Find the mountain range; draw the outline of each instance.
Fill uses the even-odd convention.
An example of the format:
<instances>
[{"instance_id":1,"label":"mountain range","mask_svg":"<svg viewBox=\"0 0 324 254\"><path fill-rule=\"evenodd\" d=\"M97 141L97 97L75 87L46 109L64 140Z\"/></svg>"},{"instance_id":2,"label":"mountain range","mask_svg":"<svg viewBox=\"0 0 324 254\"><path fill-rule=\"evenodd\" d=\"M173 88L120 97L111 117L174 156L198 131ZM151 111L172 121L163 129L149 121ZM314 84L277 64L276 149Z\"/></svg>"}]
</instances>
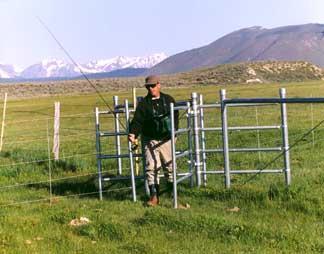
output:
<instances>
[{"instance_id":1,"label":"mountain range","mask_svg":"<svg viewBox=\"0 0 324 254\"><path fill-rule=\"evenodd\" d=\"M189 71L193 69L210 67L222 64L233 63L263 61L267 60L274 61L306 61L324 68L324 24L306 24L302 25L287 26L268 29L257 26L238 30L224 36L213 42L208 45L183 52L169 57L160 63L152 67L148 73L166 74Z\"/></svg>"},{"instance_id":2,"label":"mountain range","mask_svg":"<svg viewBox=\"0 0 324 254\"><path fill-rule=\"evenodd\" d=\"M228 34L205 46L182 52L169 57L164 53L160 53L145 57L116 57L111 59L94 61L78 66L82 71L92 77L112 77L135 76L153 74L169 74L181 72L186 72L195 69L211 67L223 64L248 62L267 61L306 61L324 68L324 24L305 24L301 25L286 26L269 29L257 26L241 29ZM0 79L7 78L35 79L42 78L76 78L80 77L80 72L77 67L61 60L45 60L39 63L33 65L20 72L13 66L0 63Z\"/></svg>"},{"instance_id":3,"label":"mountain range","mask_svg":"<svg viewBox=\"0 0 324 254\"><path fill-rule=\"evenodd\" d=\"M71 63L68 63L62 60L54 59L44 60L28 67L21 71L19 71L12 65L0 63L0 78L5 79L29 79L64 78L68 78L79 77L81 74L80 70L86 74L90 74L110 73L119 70L125 69L129 73L133 73L137 75L149 68L164 60L168 56L164 53L157 53L149 56L139 57L130 57L120 56L109 59L91 61L87 63L76 66ZM133 72L129 71L133 69ZM123 76L123 73L119 74Z\"/></svg>"}]
</instances>

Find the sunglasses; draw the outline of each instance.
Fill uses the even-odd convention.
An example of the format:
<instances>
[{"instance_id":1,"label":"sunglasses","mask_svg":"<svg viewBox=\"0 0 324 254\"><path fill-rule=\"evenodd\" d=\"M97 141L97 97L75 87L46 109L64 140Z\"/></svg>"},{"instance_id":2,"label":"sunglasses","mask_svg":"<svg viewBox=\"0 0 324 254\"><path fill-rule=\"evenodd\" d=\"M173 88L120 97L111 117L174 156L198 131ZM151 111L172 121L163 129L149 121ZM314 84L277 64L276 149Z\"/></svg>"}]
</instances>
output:
<instances>
[{"instance_id":1,"label":"sunglasses","mask_svg":"<svg viewBox=\"0 0 324 254\"><path fill-rule=\"evenodd\" d=\"M157 84L148 84L150 85L145 85L146 89L155 88Z\"/></svg>"}]
</instances>

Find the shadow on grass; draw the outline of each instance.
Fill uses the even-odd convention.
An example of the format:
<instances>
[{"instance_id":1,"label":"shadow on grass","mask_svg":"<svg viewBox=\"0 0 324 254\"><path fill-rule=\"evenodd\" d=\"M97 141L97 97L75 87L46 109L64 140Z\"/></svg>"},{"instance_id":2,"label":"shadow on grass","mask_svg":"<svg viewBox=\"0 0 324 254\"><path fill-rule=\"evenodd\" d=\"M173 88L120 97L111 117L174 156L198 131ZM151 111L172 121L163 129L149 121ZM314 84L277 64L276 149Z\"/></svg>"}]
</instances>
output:
<instances>
[{"instance_id":1,"label":"shadow on grass","mask_svg":"<svg viewBox=\"0 0 324 254\"><path fill-rule=\"evenodd\" d=\"M99 198L99 189L98 180L97 176L80 176L80 177L58 180L60 181L53 181L50 186L49 182L45 183L33 184L29 185L29 188L36 189L45 189L49 192L51 187L52 194L58 196L74 197L83 198L95 198L95 199ZM127 200L131 200L132 198L131 181L127 179L122 181L107 181L103 183L103 199L108 200L116 200L120 201ZM136 184L137 196L141 198L141 199L145 198L144 189L144 183L137 181ZM104 177L108 177L112 178L114 176L105 174Z\"/></svg>"}]
</instances>

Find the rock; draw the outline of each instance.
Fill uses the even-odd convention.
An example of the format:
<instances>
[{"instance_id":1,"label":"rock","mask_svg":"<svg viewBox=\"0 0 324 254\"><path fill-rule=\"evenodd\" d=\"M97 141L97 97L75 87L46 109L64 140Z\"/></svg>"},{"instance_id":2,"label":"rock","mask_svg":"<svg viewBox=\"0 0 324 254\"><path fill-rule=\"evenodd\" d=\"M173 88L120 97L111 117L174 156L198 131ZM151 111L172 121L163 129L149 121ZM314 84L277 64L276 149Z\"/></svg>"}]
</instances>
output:
<instances>
[{"instance_id":1,"label":"rock","mask_svg":"<svg viewBox=\"0 0 324 254\"><path fill-rule=\"evenodd\" d=\"M30 245L31 243L32 245L32 241L30 240L26 240L25 243L26 244Z\"/></svg>"},{"instance_id":2,"label":"rock","mask_svg":"<svg viewBox=\"0 0 324 254\"><path fill-rule=\"evenodd\" d=\"M232 212L239 212L240 210L240 208L235 206L236 207L231 208L228 208L227 211Z\"/></svg>"},{"instance_id":3,"label":"rock","mask_svg":"<svg viewBox=\"0 0 324 254\"><path fill-rule=\"evenodd\" d=\"M80 226L85 225L90 223L90 220L88 218L84 217L81 217L78 219L79 218L71 220L69 224L71 226Z\"/></svg>"},{"instance_id":4,"label":"rock","mask_svg":"<svg viewBox=\"0 0 324 254\"><path fill-rule=\"evenodd\" d=\"M179 204L178 208L181 209L189 209L190 207L190 206L187 202L185 205Z\"/></svg>"}]
</instances>

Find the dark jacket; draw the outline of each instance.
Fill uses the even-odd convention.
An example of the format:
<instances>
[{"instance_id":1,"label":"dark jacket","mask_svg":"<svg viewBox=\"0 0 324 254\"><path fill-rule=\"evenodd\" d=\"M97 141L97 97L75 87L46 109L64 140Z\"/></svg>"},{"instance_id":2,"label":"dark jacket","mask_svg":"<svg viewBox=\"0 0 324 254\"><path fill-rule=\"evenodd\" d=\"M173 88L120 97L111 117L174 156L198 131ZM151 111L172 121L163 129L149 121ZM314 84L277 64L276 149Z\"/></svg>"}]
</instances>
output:
<instances>
[{"instance_id":1,"label":"dark jacket","mask_svg":"<svg viewBox=\"0 0 324 254\"><path fill-rule=\"evenodd\" d=\"M139 103L137 107L133 118L130 124L130 128L129 133L135 134L136 137L141 134L146 138L159 140L166 139L170 139L171 136L169 131L166 131L164 127L165 127L167 121L171 122L170 121L170 103L175 103L174 98L167 94L160 93L160 99L155 99L149 94ZM174 115L175 119L175 129L178 130L178 111L175 111Z\"/></svg>"}]
</instances>

